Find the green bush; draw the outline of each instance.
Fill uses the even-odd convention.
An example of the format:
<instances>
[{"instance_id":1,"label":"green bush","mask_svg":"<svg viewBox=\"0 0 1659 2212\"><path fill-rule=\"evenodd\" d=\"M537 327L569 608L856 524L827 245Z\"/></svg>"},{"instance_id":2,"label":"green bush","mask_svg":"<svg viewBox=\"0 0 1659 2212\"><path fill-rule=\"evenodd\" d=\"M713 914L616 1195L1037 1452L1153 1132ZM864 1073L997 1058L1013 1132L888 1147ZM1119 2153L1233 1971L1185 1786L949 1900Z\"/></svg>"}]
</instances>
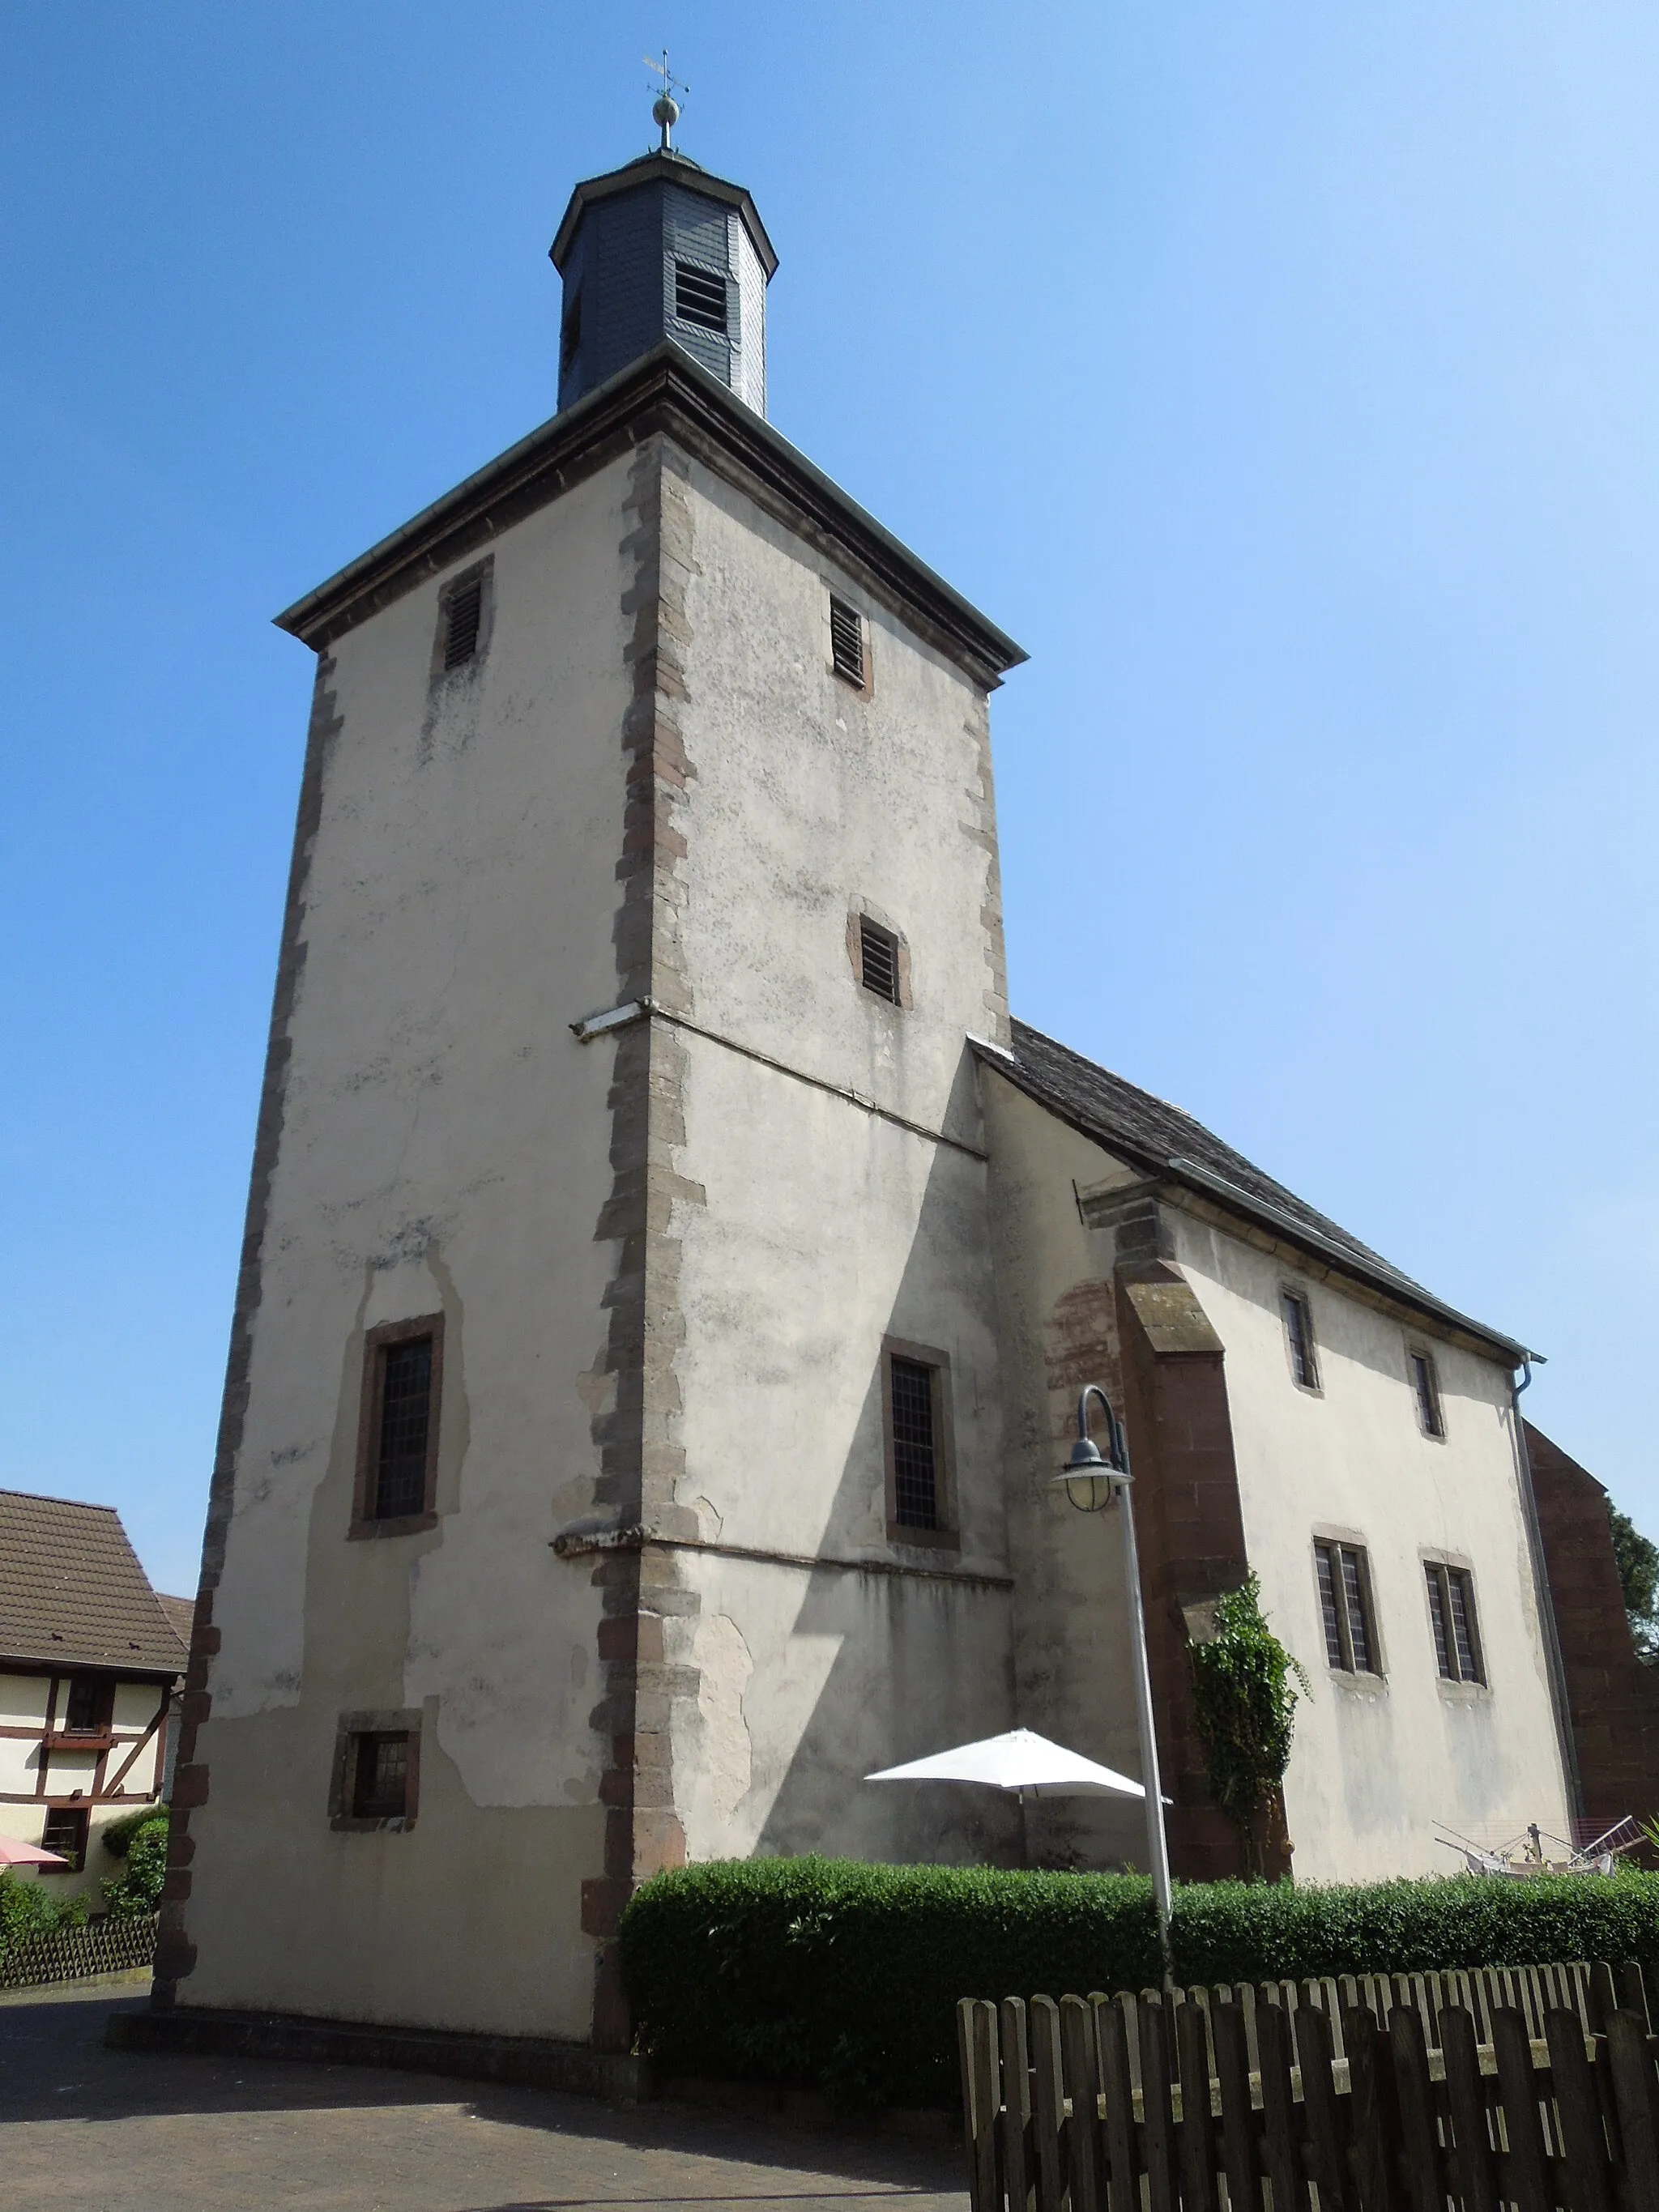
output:
<instances>
[{"instance_id":1,"label":"green bush","mask_svg":"<svg viewBox=\"0 0 1659 2212\"><path fill-rule=\"evenodd\" d=\"M112 1830L122 1831L118 1839L107 1829L103 1838L107 1848L125 1860L125 1871L101 1884L106 1911L117 1917L142 1917L155 1913L159 1906L167 1856L169 1819L166 1808L149 1808L143 1815L112 1825Z\"/></svg>"},{"instance_id":2,"label":"green bush","mask_svg":"<svg viewBox=\"0 0 1659 2212\"><path fill-rule=\"evenodd\" d=\"M88 1917L88 1902L83 1893L61 1898L36 1878L25 1877L9 1870L0 1871L0 1952L35 1936L49 1934L59 1927L83 1925Z\"/></svg>"},{"instance_id":3,"label":"green bush","mask_svg":"<svg viewBox=\"0 0 1659 2212\"><path fill-rule=\"evenodd\" d=\"M641 2045L669 2073L819 2086L841 2102L948 2106L957 2100L954 2007L958 1999L1146 1987L1160 1978L1150 1884L1142 1877L890 1866L811 1858L704 1864L656 1876L632 1899L621 1924L622 1965ZM1659 1960L1659 1876L1629 1872L1614 1879L1459 1877L1344 1887L1231 1883L1178 1887L1172 1927L1176 1979L1186 1984L1585 1958Z\"/></svg>"},{"instance_id":4,"label":"green bush","mask_svg":"<svg viewBox=\"0 0 1659 2212\"><path fill-rule=\"evenodd\" d=\"M168 1808L155 1802L147 1802L125 1816L108 1823L98 1831L98 1838L105 1850L116 1858L125 1858L133 1837L158 1820L166 1823L168 1818Z\"/></svg>"},{"instance_id":5,"label":"green bush","mask_svg":"<svg viewBox=\"0 0 1659 2212\"><path fill-rule=\"evenodd\" d=\"M1577 1960L1659 1960L1659 1877L1630 1870L1610 1880L1595 1876L1512 1878L1462 1875L1350 1887L1225 1883L1183 1887L1176 1892L1174 1928L1177 1979L1194 1985L1372 1972L1405 1972Z\"/></svg>"}]
</instances>

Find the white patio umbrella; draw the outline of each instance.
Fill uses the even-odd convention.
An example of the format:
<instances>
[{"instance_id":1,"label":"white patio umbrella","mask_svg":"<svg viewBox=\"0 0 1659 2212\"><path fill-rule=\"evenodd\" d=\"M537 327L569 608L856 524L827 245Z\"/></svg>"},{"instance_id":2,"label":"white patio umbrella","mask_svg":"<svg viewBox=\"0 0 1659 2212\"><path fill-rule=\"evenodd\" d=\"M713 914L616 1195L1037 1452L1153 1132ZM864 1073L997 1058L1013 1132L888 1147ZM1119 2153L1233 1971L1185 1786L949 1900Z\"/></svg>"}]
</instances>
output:
<instances>
[{"instance_id":1,"label":"white patio umbrella","mask_svg":"<svg viewBox=\"0 0 1659 2212\"><path fill-rule=\"evenodd\" d=\"M1023 1728L998 1736L971 1743L866 1776L866 1781L942 1780L977 1783L1038 1797L1101 1796L1145 1799L1144 1785Z\"/></svg>"},{"instance_id":2,"label":"white patio umbrella","mask_svg":"<svg viewBox=\"0 0 1659 2212\"><path fill-rule=\"evenodd\" d=\"M54 1868L65 1868L69 1863L62 1856L0 1834L0 1866L20 1865Z\"/></svg>"}]
</instances>

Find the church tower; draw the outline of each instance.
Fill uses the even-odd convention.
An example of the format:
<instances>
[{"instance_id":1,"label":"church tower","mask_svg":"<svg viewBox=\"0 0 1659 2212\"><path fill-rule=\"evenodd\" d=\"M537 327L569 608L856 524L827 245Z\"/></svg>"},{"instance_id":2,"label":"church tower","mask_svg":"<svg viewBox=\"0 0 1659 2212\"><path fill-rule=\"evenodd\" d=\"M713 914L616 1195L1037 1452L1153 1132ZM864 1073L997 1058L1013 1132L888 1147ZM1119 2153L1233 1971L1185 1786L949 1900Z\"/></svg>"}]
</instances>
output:
<instances>
[{"instance_id":1,"label":"church tower","mask_svg":"<svg viewBox=\"0 0 1659 2212\"><path fill-rule=\"evenodd\" d=\"M279 617L318 665L204 1557L156 2003L621 2045L627 2033L611 1942L632 1887L657 1869L691 1859L815 1850L895 1861L1010 1850L1009 1814L860 1785L865 1772L1014 1719L995 1302L975 1048L1009 1041L987 706L1019 649L826 477L766 420L766 288L777 260L751 198L665 146L575 191L551 249L565 287L556 413Z\"/></svg>"}]
</instances>

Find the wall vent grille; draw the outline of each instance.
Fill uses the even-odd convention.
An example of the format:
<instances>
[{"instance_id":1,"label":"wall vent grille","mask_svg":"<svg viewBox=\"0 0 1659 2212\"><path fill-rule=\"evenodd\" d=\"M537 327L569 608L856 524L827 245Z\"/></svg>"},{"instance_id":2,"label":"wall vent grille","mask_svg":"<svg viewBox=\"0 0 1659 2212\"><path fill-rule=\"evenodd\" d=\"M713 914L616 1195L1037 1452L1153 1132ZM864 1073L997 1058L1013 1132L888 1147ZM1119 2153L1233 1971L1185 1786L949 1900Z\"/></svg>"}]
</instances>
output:
<instances>
[{"instance_id":1,"label":"wall vent grille","mask_svg":"<svg viewBox=\"0 0 1659 2212\"><path fill-rule=\"evenodd\" d=\"M896 1006L900 1001L898 947L896 937L866 917L860 917L860 979L866 989Z\"/></svg>"},{"instance_id":2,"label":"wall vent grille","mask_svg":"<svg viewBox=\"0 0 1659 2212\"><path fill-rule=\"evenodd\" d=\"M830 604L832 665L836 672L862 690L865 685L865 670L862 619L856 609L832 594Z\"/></svg>"},{"instance_id":3,"label":"wall vent grille","mask_svg":"<svg viewBox=\"0 0 1659 2212\"><path fill-rule=\"evenodd\" d=\"M443 665L447 672L470 661L477 655L481 623L483 589L482 578L459 587L448 600Z\"/></svg>"}]
</instances>

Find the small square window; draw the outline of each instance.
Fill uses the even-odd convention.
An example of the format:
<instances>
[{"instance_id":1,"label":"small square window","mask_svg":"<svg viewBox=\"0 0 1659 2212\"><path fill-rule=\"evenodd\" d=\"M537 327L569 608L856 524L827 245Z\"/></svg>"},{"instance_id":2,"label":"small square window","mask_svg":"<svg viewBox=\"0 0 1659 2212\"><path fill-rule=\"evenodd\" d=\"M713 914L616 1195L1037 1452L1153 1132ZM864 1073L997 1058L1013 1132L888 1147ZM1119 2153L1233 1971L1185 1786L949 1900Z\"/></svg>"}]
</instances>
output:
<instances>
[{"instance_id":1,"label":"small square window","mask_svg":"<svg viewBox=\"0 0 1659 2212\"><path fill-rule=\"evenodd\" d=\"M1292 1375L1299 1387L1316 1392L1320 1385L1310 1309L1307 1300L1301 1294L1287 1290L1281 1294L1281 1305Z\"/></svg>"},{"instance_id":2,"label":"small square window","mask_svg":"<svg viewBox=\"0 0 1659 2212\"><path fill-rule=\"evenodd\" d=\"M1475 1611L1472 1575L1467 1570L1430 1560L1425 1565L1431 1630L1439 1674L1448 1680L1484 1684L1486 1679Z\"/></svg>"},{"instance_id":3,"label":"small square window","mask_svg":"<svg viewBox=\"0 0 1659 2212\"><path fill-rule=\"evenodd\" d=\"M1315 1544L1317 1583L1329 1667L1337 1671L1356 1674L1378 1674L1367 1556L1362 1547L1345 1543L1321 1540Z\"/></svg>"},{"instance_id":4,"label":"small square window","mask_svg":"<svg viewBox=\"0 0 1659 2212\"><path fill-rule=\"evenodd\" d=\"M375 1820L404 1818L407 1813L410 1741L407 1731L362 1733L351 1739L352 1770L350 1806L353 1819Z\"/></svg>"},{"instance_id":5,"label":"small square window","mask_svg":"<svg viewBox=\"0 0 1659 2212\"><path fill-rule=\"evenodd\" d=\"M114 1686L112 1680L94 1675L76 1675L70 1678L63 1725L65 1733L98 1735L108 1729L112 1722Z\"/></svg>"},{"instance_id":6,"label":"small square window","mask_svg":"<svg viewBox=\"0 0 1659 2212\"><path fill-rule=\"evenodd\" d=\"M59 1854L67 1863L65 1869L42 1869L46 1872L81 1871L85 1864L89 1828L89 1812L85 1808L56 1806L47 1810L40 1848Z\"/></svg>"},{"instance_id":7,"label":"small square window","mask_svg":"<svg viewBox=\"0 0 1659 2212\"><path fill-rule=\"evenodd\" d=\"M725 275L678 258L675 264L675 313L679 319L725 336L728 331L728 287Z\"/></svg>"},{"instance_id":8,"label":"small square window","mask_svg":"<svg viewBox=\"0 0 1659 2212\"><path fill-rule=\"evenodd\" d=\"M1443 1438L1445 1434L1443 1415L1434 1360L1425 1352L1413 1352L1409 1356L1410 1376L1419 1425L1424 1434L1433 1438Z\"/></svg>"},{"instance_id":9,"label":"small square window","mask_svg":"<svg viewBox=\"0 0 1659 2212\"><path fill-rule=\"evenodd\" d=\"M831 661L834 672L860 690L866 687L866 674L863 620L858 611L844 600L832 594L830 600Z\"/></svg>"},{"instance_id":10,"label":"small square window","mask_svg":"<svg viewBox=\"0 0 1659 2212\"><path fill-rule=\"evenodd\" d=\"M859 917L860 980L866 990L896 1006L902 999L899 945L896 936L866 916Z\"/></svg>"}]
</instances>

